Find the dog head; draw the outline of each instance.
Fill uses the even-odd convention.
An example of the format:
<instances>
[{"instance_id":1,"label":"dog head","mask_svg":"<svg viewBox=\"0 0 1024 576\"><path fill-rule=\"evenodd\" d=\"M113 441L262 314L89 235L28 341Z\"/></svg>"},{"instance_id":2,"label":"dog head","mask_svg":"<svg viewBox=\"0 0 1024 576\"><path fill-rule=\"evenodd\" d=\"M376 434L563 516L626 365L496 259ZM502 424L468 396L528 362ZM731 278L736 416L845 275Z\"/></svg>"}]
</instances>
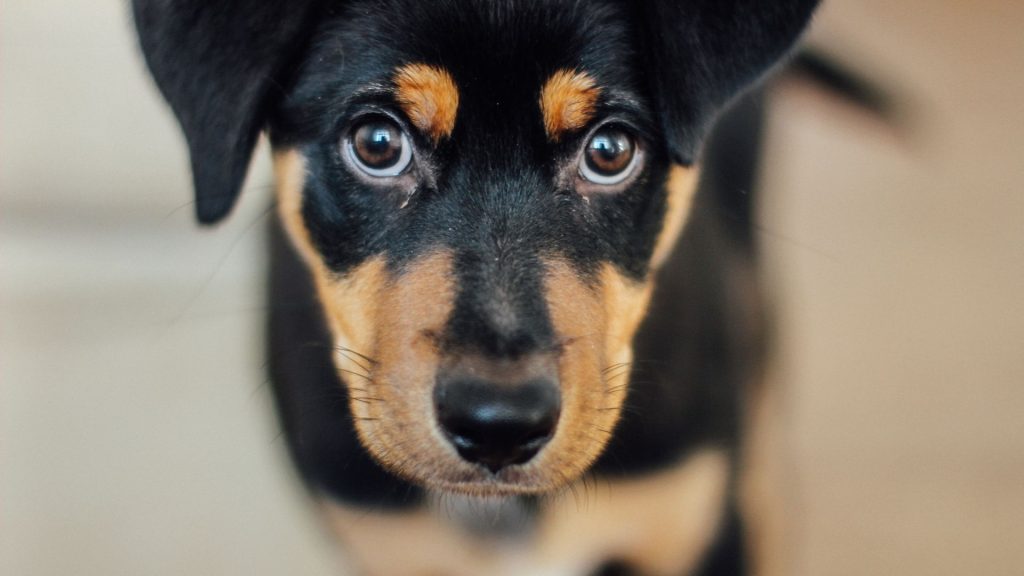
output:
<instances>
[{"instance_id":1,"label":"dog head","mask_svg":"<svg viewBox=\"0 0 1024 576\"><path fill-rule=\"evenodd\" d=\"M388 470L429 488L477 494L535 493L555 489L579 477L600 454L616 425L624 397L633 337L650 298L652 274L664 260L687 217L701 140L716 112L785 53L803 29L815 0L764 3L740 1L596 2L387 1L381 2L135 0L135 14L148 64L184 129L191 153L199 221L212 224L226 215L238 194L258 133L267 130L274 148L280 217L313 276L336 349L335 359L362 444Z\"/></svg>"}]
</instances>

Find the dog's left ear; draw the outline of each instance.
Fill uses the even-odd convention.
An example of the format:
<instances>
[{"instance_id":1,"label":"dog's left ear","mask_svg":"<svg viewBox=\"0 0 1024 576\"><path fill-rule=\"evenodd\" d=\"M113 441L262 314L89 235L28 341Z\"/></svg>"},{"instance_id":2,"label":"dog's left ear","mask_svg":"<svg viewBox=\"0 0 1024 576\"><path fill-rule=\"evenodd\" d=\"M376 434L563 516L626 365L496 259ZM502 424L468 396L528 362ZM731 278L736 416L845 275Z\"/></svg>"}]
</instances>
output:
<instances>
[{"instance_id":1,"label":"dog's left ear","mask_svg":"<svg viewBox=\"0 0 1024 576\"><path fill-rule=\"evenodd\" d=\"M809 20L819 0L646 0L637 5L641 12L643 37L656 103L673 160L686 165L693 164L703 138L718 112L734 97L757 80L790 50Z\"/></svg>"},{"instance_id":2,"label":"dog's left ear","mask_svg":"<svg viewBox=\"0 0 1024 576\"><path fill-rule=\"evenodd\" d=\"M242 185L258 135L276 98L281 95L281 83L301 46L318 0L133 0L133 10L143 52L157 84L181 124L189 146L196 198L196 213L200 223L209 224L222 219L231 209Z\"/></svg>"}]
</instances>

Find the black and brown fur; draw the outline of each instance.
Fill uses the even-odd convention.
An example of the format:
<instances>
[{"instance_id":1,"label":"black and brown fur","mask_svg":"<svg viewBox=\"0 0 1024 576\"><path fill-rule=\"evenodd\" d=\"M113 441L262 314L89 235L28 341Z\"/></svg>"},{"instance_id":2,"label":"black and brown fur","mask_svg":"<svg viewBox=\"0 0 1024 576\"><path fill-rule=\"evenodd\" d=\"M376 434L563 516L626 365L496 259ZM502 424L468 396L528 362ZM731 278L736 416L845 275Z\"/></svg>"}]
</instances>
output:
<instances>
[{"instance_id":1,"label":"black and brown fur","mask_svg":"<svg viewBox=\"0 0 1024 576\"><path fill-rule=\"evenodd\" d=\"M144 53L157 81L183 126L191 150L199 221L212 224L227 215L238 193L258 134L267 131L274 149L280 226L274 229L269 340L272 374L280 414L296 466L323 505L356 566L370 574L747 574L737 484L744 416L759 369L761 314L752 267L753 250L743 228L723 218L720 192L696 192L701 145L717 113L788 51L809 18L816 1L746 2L395 0L385 2L136 0L134 6ZM438 429L431 396L440 373L455 366L501 378L508 372L541 371L557 380L562 407L553 436L535 457L494 471L461 458ZM354 123L369 114L385 115L401 126L416 152L407 171L384 182L367 180L346 163L339 150ZM600 187L581 179L576 168L583 144L606 122L621 127L635 138L639 168L621 184ZM492 519L493 531L469 528L481 516Z\"/></svg>"}]
</instances>

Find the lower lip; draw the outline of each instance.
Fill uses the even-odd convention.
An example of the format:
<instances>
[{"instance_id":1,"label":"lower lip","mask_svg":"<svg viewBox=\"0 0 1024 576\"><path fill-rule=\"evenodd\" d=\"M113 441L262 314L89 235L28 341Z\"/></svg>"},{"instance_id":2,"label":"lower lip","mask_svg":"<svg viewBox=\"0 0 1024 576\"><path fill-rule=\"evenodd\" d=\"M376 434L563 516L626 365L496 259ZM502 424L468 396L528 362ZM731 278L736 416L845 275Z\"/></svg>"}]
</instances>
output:
<instances>
[{"instance_id":1,"label":"lower lip","mask_svg":"<svg viewBox=\"0 0 1024 576\"><path fill-rule=\"evenodd\" d=\"M454 481L441 481L439 488L445 491L475 496L492 496L496 497L529 494L534 494L544 491L541 487L523 478L524 474L516 470L506 469L495 475L482 472L473 477Z\"/></svg>"}]
</instances>

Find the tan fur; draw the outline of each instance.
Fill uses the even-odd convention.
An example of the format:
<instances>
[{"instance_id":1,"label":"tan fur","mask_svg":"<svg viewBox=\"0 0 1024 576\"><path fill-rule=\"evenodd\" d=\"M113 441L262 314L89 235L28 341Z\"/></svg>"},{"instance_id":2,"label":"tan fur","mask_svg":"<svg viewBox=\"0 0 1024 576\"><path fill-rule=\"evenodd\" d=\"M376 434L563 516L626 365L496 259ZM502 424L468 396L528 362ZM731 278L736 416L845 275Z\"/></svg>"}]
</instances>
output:
<instances>
[{"instance_id":1,"label":"tan fur","mask_svg":"<svg viewBox=\"0 0 1024 576\"><path fill-rule=\"evenodd\" d=\"M697 453L677 467L646 476L605 483L600 481L587 492L580 486L576 490L584 496L566 495L545 516L542 530L538 537L541 542L541 557L552 562L559 558L575 556L580 564L619 558L638 568L641 573L654 576L687 574L691 571L717 533L727 486L729 467L727 456L721 452L709 450Z\"/></svg>"},{"instance_id":2,"label":"tan fur","mask_svg":"<svg viewBox=\"0 0 1024 576\"><path fill-rule=\"evenodd\" d=\"M562 410L556 434L542 453L547 457L561 483L575 479L597 458L605 445L618 418L625 388L606 378L602 371L609 363L604 339L608 310L603 306L599 291L584 284L569 264L558 260L552 260L545 263L544 289L550 316L558 337L564 341L559 363L559 372L562 395Z\"/></svg>"},{"instance_id":3,"label":"tan fur","mask_svg":"<svg viewBox=\"0 0 1024 576\"><path fill-rule=\"evenodd\" d=\"M656 242L651 262L652 268L657 269L661 267L671 253L688 219L691 212L698 181L698 170L694 167L687 167L679 165L672 165L667 184L667 198L666 213L661 231Z\"/></svg>"},{"instance_id":4,"label":"tan fur","mask_svg":"<svg viewBox=\"0 0 1024 576\"><path fill-rule=\"evenodd\" d=\"M586 125L593 117L600 89L589 74L567 69L563 69L554 73L543 86L540 97L540 104L545 130L550 140L557 142L565 134L579 129Z\"/></svg>"},{"instance_id":5,"label":"tan fur","mask_svg":"<svg viewBox=\"0 0 1024 576\"><path fill-rule=\"evenodd\" d=\"M276 182L277 206L278 214L293 244L307 265L314 269L322 265L320 259L313 246L307 229L302 219L302 193L306 177L305 159L298 151L290 149L275 151L273 165Z\"/></svg>"},{"instance_id":6,"label":"tan fur","mask_svg":"<svg viewBox=\"0 0 1024 576\"><path fill-rule=\"evenodd\" d=\"M551 500L540 517L537 531L525 540L497 545L492 541L477 538L449 522L436 511L424 508L405 513L370 512L335 504L324 504L332 527L349 551L352 562L370 576L475 576L480 575L511 576L529 574L588 575L608 560L624 560L651 576L685 574L693 569L717 532L728 476L728 460L722 452L706 451L695 454L676 467L643 477L578 485Z\"/></svg>"},{"instance_id":7,"label":"tan fur","mask_svg":"<svg viewBox=\"0 0 1024 576\"><path fill-rule=\"evenodd\" d=\"M372 258L342 278L336 277L326 267L313 246L301 215L302 191L305 179L305 160L296 150L286 150L275 153L274 165L277 183L278 212L293 243L311 271L319 300L325 311L327 320L336 343L335 362L341 370L365 373L365 364L351 350L368 356L371 343L369 335L373 333L376 321L374 304L383 284L383 260Z\"/></svg>"},{"instance_id":8,"label":"tan fur","mask_svg":"<svg viewBox=\"0 0 1024 576\"><path fill-rule=\"evenodd\" d=\"M652 292L652 284L650 279L638 281L627 278L609 264L605 264L601 270L602 300L607 313L606 334L606 353L609 360L616 363L630 362L632 358L632 341L641 322L645 316Z\"/></svg>"},{"instance_id":9,"label":"tan fur","mask_svg":"<svg viewBox=\"0 0 1024 576\"><path fill-rule=\"evenodd\" d=\"M546 296L553 323L558 334L567 342L561 367L564 404L560 432L569 446L555 445L552 450L571 450L581 456L572 464L590 463L599 453L618 419L626 393L633 354L632 341L647 312L653 287L649 277L639 281L628 278L608 263L601 268L596 289L584 284L569 264L555 260L546 263ZM656 245L652 266L656 268L663 263L682 230L689 212L696 183L696 170L675 166L672 171L668 185L669 204L663 228ZM573 468L559 470L569 479L579 472ZM600 374L596 379L591 368L599 366Z\"/></svg>"},{"instance_id":10,"label":"tan fur","mask_svg":"<svg viewBox=\"0 0 1024 576\"><path fill-rule=\"evenodd\" d=\"M624 279L609 267L601 275L601 287L595 290L585 287L566 264L553 262L545 283L553 320L565 344L557 360L563 396L562 417L552 441L529 463L503 470L497 479L461 459L441 434L434 422L431 392L440 358L431 335L440 333L450 313L455 294L449 253L433 252L408 265L399 278L392 278L381 258L372 258L341 277L331 272L317 255L301 217L301 191L304 178L304 161L296 151L279 151L276 155L279 207L286 229L309 266L336 345L335 363L350 388L350 405L360 439L373 456L393 472L415 482L442 490L478 494L550 491L576 479L600 453L616 421L625 392L624 375L609 372L615 378L606 378L600 371L614 362L629 362L629 344L650 290Z\"/></svg>"},{"instance_id":11,"label":"tan fur","mask_svg":"<svg viewBox=\"0 0 1024 576\"><path fill-rule=\"evenodd\" d=\"M426 508L420 508L412 512L367 511L324 500L323 506L331 528L343 545L348 560L357 574L368 576L474 576L480 574L493 574L493 552L485 541L477 541L460 531L453 525Z\"/></svg>"},{"instance_id":12,"label":"tan fur","mask_svg":"<svg viewBox=\"0 0 1024 576\"><path fill-rule=\"evenodd\" d=\"M451 309L454 297L450 269L450 254L432 253L412 263L399 279L391 278L381 257L370 259L343 276L334 275L317 255L301 216L302 189L304 181L304 160L296 150L285 150L275 153L279 213L293 243L310 268L320 303L324 310L335 345L334 361L342 379L349 384L351 410L362 442L379 460L400 473L422 480L436 462L451 458L433 428L429 389L433 384L438 358L428 334L442 330Z\"/></svg>"},{"instance_id":13,"label":"tan fur","mask_svg":"<svg viewBox=\"0 0 1024 576\"><path fill-rule=\"evenodd\" d=\"M546 450L559 455L550 457L558 475L567 480L575 478L599 456L617 422L626 393L629 365L632 359L632 341L649 301L651 288L649 282L635 282L624 277L609 264L602 268L597 286L587 286L569 264L558 260L545 262L545 290L549 310L555 330L564 343L560 364L560 375L563 398L563 408L558 431Z\"/></svg>"},{"instance_id":14,"label":"tan fur","mask_svg":"<svg viewBox=\"0 0 1024 576\"><path fill-rule=\"evenodd\" d=\"M281 219L310 270L336 346L334 360L344 382L348 383L356 429L364 446L389 470L414 482L440 490L480 495L549 492L577 480L601 453L619 417L626 392L634 336L646 312L652 289L649 279L632 280L605 263L591 286L585 283L568 263L557 260L545 261L544 290L551 318L561 344L557 360L562 397L562 413L554 436L535 458L523 465L505 469L495 478L461 459L435 425L431 392L441 360L434 337L442 332L451 311L456 291L453 281L451 254L441 250L418 258L395 276L378 256L341 275L329 271L314 249L301 215L304 162L299 152L286 150L275 153ZM685 209L676 207L672 219Z\"/></svg>"},{"instance_id":15,"label":"tan fur","mask_svg":"<svg viewBox=\"0 0 1024 576\"><path fill-rule=\"evenodd\" d=\"M424 64L416 63L405 65L397 69L393 77L398 102L409 119L420 131L436 142L451 135L455 125L459 101L459 92L452 76L444 69Z\"/></svg>"},{"instance_id":16,"label":"tan fur","mask_svg":"<svg viewBox=\"0 0 1024 576\"><path fill-rule=\"evenodd\" d=\"M399 277L389 281L375 303L378 311L371 356L377 361L371 373L373 379L362 385L371 401L351 404L357 431L364 446L385 466L398 474L415 481L430 483L436 479L444 462L462 465L434 425L432 391L440 359L432 336L441 333L452 309L455 293L451 274L452 258L449 252L435 252L417 260Z\"/></svg>"}]
</instances>

